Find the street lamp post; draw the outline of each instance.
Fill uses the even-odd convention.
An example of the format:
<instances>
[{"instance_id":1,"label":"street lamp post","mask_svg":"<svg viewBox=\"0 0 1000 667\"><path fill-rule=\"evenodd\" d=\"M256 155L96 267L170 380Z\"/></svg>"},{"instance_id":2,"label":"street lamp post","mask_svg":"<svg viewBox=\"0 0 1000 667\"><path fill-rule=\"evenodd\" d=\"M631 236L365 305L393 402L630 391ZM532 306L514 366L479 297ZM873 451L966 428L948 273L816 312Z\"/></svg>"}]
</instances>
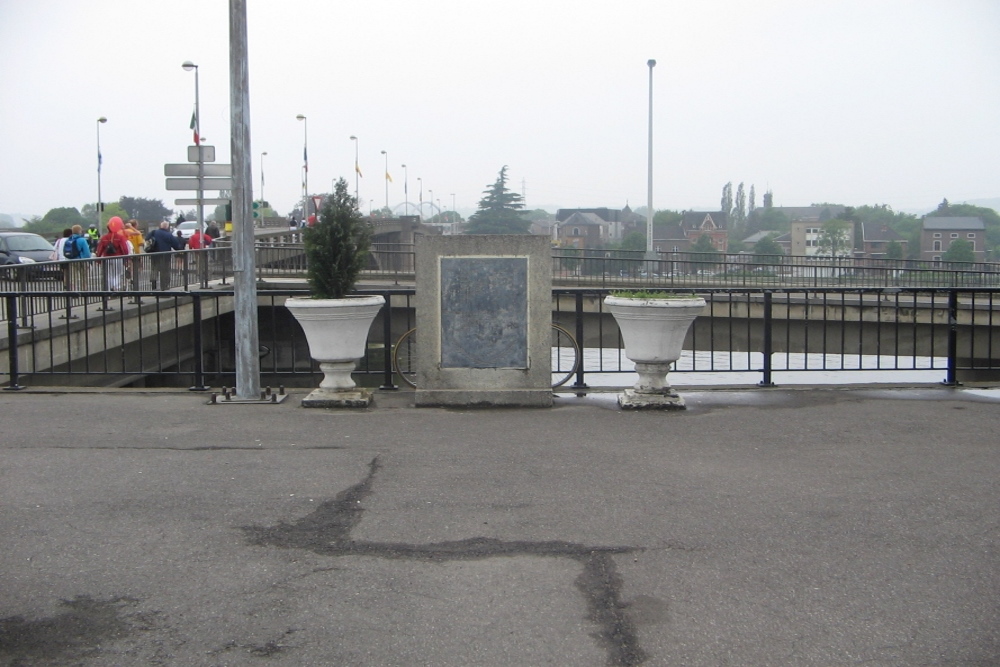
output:
<instances>
[{"instance_id":1,"label":"street lamp post","mask_svg":"<svg viewBox=\"0 0 1000 667\"><path fill-rule=\"evenodd\" d=\"M388 162L388 158L387 151L383 150L381 152L385 159L385 172L384 176L385 184L385 205L386 209L389 209L389 181Z\"/></svg>"},{"instance_id":2,"label":"street lamp post","mask_svg":"<svg viewBox=\"0 0 1000 667\"><path fill-rule=\"evenodd\" d=\"M296 119L303 122L304 134L303 165L303 224L308 225L308 166L307 135L307 117L301 114L297 114Z\"/></svg>"},{"instance_id":3,"label":"street lamp post","mask_svg":"<svg viewBox=\"0 0 1000 667\"><path fill-rule=\"evenodd\" d=\"M422 194L422 178L417 176L417 180L419 184L419 196L418 213L418 217L422 218L422 201L423 203Z\"/></svg>"},{"instance_id":4,"label":"street lamp post","mask_svg":"<svg viewBox=\"0 0 1000 667\"><path fill-rule=\"evenodd\" d=\"M269 154L265 151L260 154L260 197L261 215L263 219L264 199L264 186L265 182L264 171L264 157Z\"/></svg>"},{"instance_id":5,"label":"street lamp post","mask_svg":"<svg viewBox=\"0 0 1000 667\"><path fill-rule=\"evenodd\" d=\"M96 221L98 229L101 230L103 204L102 206L101 182L102 160L102 155L100 145L100 125L107 122L107 117L100 116L97 120L96 129L97 127L97 157L98 161L97 170L97 204Z\"/></svg>"},{"instance_id":6,"label":"street lamp post","mask_svg":"<svg viewBox=\"0 0 1000 667\"><path fill-rule=\"evenodd\" d=\"M429 200L431 215L432 213L431 218L433 218L434 208L434 199L433 190L429 189Z\"/></svg>"},{"instance_id":7,"label":"street lamp post","mask_svg":"<svg viewBox=\"0 0 1000 667\"><path fill-rule=\"evenodd\" d=\"M205 230L202 201L204 197L203 187L204 169L204 163L200 143L201 134L200 129L199 73L199 67L190 61L186 61L182 64L182 68L187 71L194 71L195 75L195 89L194 136L198 154L197 164L198 170L197 208L196 206L198 227L201 233L204 234Z\"/></svg>"},{"instance_id":8,"label":"street lamp post","mask_svg":"<svg viewBox=\"0 0 1000 667\"><path fill-rule=\"evenodd\" d=\"M648 125L648 170L647 193L647 251L648 259L652 259L653 247L653 220L654 216L653 203L653 69L657 63L654 59L649 59L647 63L649 70L649 102Z\"/></svg>"},{"instance_id":9,"label":"street lamp post","mask_svg":"<svg viewBox=\"0 0 1000 667\"><path fill-rule=\"evenodd\" d=\"M350 139L355 143L355 193L356 205L359 211L361 210L359 196L359 177L360 173L359 160L359 141L357 136L351 134Z\"/></svg>"},{"instance_id":10,"label":"street lamp post","mask_svg":"<svg viewBox=\"0 0 1000 667\"><path fill-rule=\"evenodd\" d=\"M406 164L402 164L401 166L404 171L404 215L409 215L408 206L408 189L407 168Z\"/></svg>"},{"instance_id":11,"label":"street lamp post","mask_svg":"<svg viewBox=\"0 0 1000 667\"><path fill-rule=\"evenodd\" d=\"M452 219L452 223L456 222L455 218L457 218L457 214L455 200L455 193L450 193L453 200L453 205L452 209L453 213Z\"/></svg>"}]
</instances>

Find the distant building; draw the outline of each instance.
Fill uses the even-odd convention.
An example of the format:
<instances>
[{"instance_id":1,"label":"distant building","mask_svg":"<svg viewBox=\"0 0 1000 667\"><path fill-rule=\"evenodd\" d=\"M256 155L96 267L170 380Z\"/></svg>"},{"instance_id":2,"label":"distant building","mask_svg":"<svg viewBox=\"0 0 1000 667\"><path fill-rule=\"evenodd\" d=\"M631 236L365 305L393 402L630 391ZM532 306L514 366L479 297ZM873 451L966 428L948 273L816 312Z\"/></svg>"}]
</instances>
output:
<instances>
[{"instance_id":1,"label":"distant building","mask_svg":"<svg viewBox=\"0 0 1000 667\"><path fill-rule=\"evenodd\" d=\"M943 255L954 241L961 239L972 242L975 261L985 261L985 226L983 220L978 217L926 217L923 221L921 236L921 246L920 259L927 261L940 261Z\"/></svg>"},{"instance_id":2,"label":"distant building","mask_svg":"<svg viewBox=\"0 0 1000 667\"><path fill-rule=\"evenodd\" d=\"M599 246L572 245L577 242L588 243L597 240L601 243L619 242L628 232L645 224L645 217L635 214L627 205L622 209L613 209L605 207L570 209L559 209L556 214L556 231L552 238L561 245L570 245L574 247L597 247ZM601 228L599 232L589 228L596 224ZM574 231L582 233L577 235Z\"/></svg>"},{"instance_id":3,"label":"distant building","mask_svg":"<svg viewBox=\"0 0 1000 667\"><path fill-rule=\"evenodd\" d=\"M862 251L866 257L878 259L884 258L891 243L895 242L901 246L903 258L907 257L908 240L886 224L861 223L862 243Z\"/></svg>"},{"instance_id":4,"label":"distant building","mask_svg":"<svg viewBox=\"0 0 1000 667\"><path fill-rule=\"evenodd\" d=\"M823 224L816 221L803 221L799 220L791 223L789 254L802 256L823 255L849 256L854 254L854 239L855 231L853 222L847 222L841 234L841 239L837 242L838 248L831 253L830 248L823 248L824 236Z\"/></svg>"}]
</instances>

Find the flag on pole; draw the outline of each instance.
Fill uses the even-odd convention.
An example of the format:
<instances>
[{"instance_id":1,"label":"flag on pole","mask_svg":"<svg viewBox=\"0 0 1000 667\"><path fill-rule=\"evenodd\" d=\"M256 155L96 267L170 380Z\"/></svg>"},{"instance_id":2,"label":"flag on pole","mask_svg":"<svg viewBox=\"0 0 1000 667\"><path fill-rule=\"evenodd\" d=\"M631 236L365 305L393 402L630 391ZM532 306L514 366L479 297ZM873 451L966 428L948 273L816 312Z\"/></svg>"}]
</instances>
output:
<instances>
[{"instance_id":1,"label":"flag on pole","mask_svg":"<svg viewBox=\"0 0 1000 667\"><path fill-rule=\"evenodd\" d=\"M193 132L193 139L196 146L200 146L200 141L199 124L197 114L197 110L193 111L190 124L190 128Z\"/></svg>"},{"instance_id":2,"label":"flag on pole","mask_svg":"<svg viewBox=\"0 0 1000 667\"><path fill-rule=\"evenodd\" d=\"M304 146L303 155L304 164L304 168L305 172L308 172L308 165L307 146Z\"/></svg>"},{"instance_id":3,"label":"flag on pole","mask_svg":"<svg viewBox=\"0 0 1000 667\"><path fill-rule=\"evenodd\" d=\"M363 177L363 175L360 169L360 167L357 161L356 160L355 166L355 170L358 175L362 177Z\"/></svg>"},{"instance_id":4,"label":"flag on pole","mask_svg":"<svg viewBox=\"0 0 1000 667\"><path fill-rule=\"evenodd\" d=\"M100 149L98 149L98 173L100 173L102 168L102 155L100 151Z\"/></svg>"},{"instance_id":5,"label":"flag on pole","mask_svg":"<svg viewBox=\"0 0 1000 667\"><path fill-rule=\"evenodd\" d=\"M394 181L393 180L389 172L388 171L385 173L385 177L388 182L392 183Z\"/></svg>"}]
</instances>

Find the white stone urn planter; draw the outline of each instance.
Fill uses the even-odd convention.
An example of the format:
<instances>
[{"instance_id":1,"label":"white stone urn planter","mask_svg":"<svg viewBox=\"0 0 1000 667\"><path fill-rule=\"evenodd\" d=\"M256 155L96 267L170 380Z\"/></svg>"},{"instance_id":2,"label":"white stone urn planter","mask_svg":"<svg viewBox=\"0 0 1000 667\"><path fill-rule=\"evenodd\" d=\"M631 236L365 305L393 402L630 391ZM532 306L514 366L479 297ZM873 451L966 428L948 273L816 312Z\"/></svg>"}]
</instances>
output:
<instances>
[{"instance_id":1,"label":"white stone urn planter","mask_svg":"<svg viewBox=\"0 0 1000 667\"><path fill-rule=\"evenodd\" d=\"M367 407L372 401L372 391L358 387L351 376L358 360L365 355L367 337L372 323L386 301L381 295L337 299L287 298L285 305L300 324L306 336L311 357L318 362L325 376L319 387L302 401L303 407Z\"/></svg>"},{"instance_id":2,"label":"white stone urn planter","mask_svg":"<svg viewBox=\"0 0 1000 667\"><path fill-rule=\"evenodd\" d=\"M680 357L685 336L694 320L704 309L706 302L702 297L672 296L667 295L655 298L631 297L609 295L605 299L605 304L616 320L621 331L625 347L625 356L634 362L639 378L635 386L619 395L618 404L624 409L655 409L678 410L686 408L684 400L671 388L666 379L669 366Z\"/></svg>"}]
</instances>

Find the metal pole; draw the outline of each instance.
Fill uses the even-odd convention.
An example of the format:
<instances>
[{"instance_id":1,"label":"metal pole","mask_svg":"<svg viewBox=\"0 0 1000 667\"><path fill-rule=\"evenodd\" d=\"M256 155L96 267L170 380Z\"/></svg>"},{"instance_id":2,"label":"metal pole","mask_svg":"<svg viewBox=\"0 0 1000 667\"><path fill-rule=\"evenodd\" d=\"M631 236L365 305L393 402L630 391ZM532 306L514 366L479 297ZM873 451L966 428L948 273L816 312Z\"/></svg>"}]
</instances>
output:
<instances>
[{"instance_id":1,"label":"metal pole","mask_svg":"<svg viewBox=\"0 0 1000 667\"><path fill-rule=\"evenodd\" d=\"M355 163L354 167L355 173L355 192L356 206L359 211L361 210L359 195L359 176L360 172L359 165L359 141L356 135L351 135L350 138L355 144Z\"/></svg>"},{"instance_id":2,"label":"metal pole","mask_svg":"<svg viewBox=\"0 0 1000 667\"><path fill-rule=\"evenodd\" d=\"M402 167L404 171L404 215L409 215L408 206L408 189L407 166L403 163Z\"/></svg>"},{"instance_id":3,"label":"metal pole","mask_svg":"<svg viewBox=\"0 0 1000 667\"><path fill-rule=\"evenodd\" d=\"M266 151L261 153L260 162L260 182L261 218L263 218L264 198L264 185L265 181L264 176L264 157L268 155Z\"/></svg>"},{"instance_id":4,"label":"metal pole","mask_svg":"<svg viewBox=\"0 0 1000 667\"><path fill-rule=\"evenodd\" d=\"M385 169L384 179L385 183L385 206L388 210L389 206L389 181L388 162L388 158L387 151L384 150L380 152L384 155Z\"/></svg>"},{"instance_id":5,"label":"metal pole","mask_svg":"<svg viewBox=\"0 0 1000 667\"><path fill-rule=\"evenodd\" d=\"M99 231L101 229L102 215L101 173L102 171L102 155L100 145L100 125L107 122L107 118L102 116L97 119L97 150L98 156L97 179L97 192L98 196L97 200L96 223Z\"/></svg>"},{"instance_id":6,"label":"metal pole","mask_svg":"<svg viewBox=\"0 0 1000 667\"><path fill-rule=\"evenodd\" d=\"M653 69L657 62L653 59L649 59L647 63L649 70L649 102L648 125L648 170L647 193L647 254L651 255L653 251L653 219L654 215L653 204Z\"/></svg>"},{"instance_id":7,"label":"metal pole","mask_svg":"<svg viewBox=\"0 0 1000 667\"><path fill-rule=\"evenodd\" d=\"M250 137L249 84L247 46L246 0L230 0L230 73L231 145L233 184L232 194L236 365L236 395L245 399L260 399L260 386L259 337L257 315L257 294L255 278L254 229L252 219L252 158Z\"/></svg>"},{"instance_id":8,"label":"metal pole","mask_svg":"<svg viewBox=\"0 0 1000 667\"><path fill-rule=\"evenodd\" d=\"M300 114L295 117L304 123L304 140L303 163L303 224L308 225L308 158L307 123L307 116Z\"/></svg>"}]
</instances>

